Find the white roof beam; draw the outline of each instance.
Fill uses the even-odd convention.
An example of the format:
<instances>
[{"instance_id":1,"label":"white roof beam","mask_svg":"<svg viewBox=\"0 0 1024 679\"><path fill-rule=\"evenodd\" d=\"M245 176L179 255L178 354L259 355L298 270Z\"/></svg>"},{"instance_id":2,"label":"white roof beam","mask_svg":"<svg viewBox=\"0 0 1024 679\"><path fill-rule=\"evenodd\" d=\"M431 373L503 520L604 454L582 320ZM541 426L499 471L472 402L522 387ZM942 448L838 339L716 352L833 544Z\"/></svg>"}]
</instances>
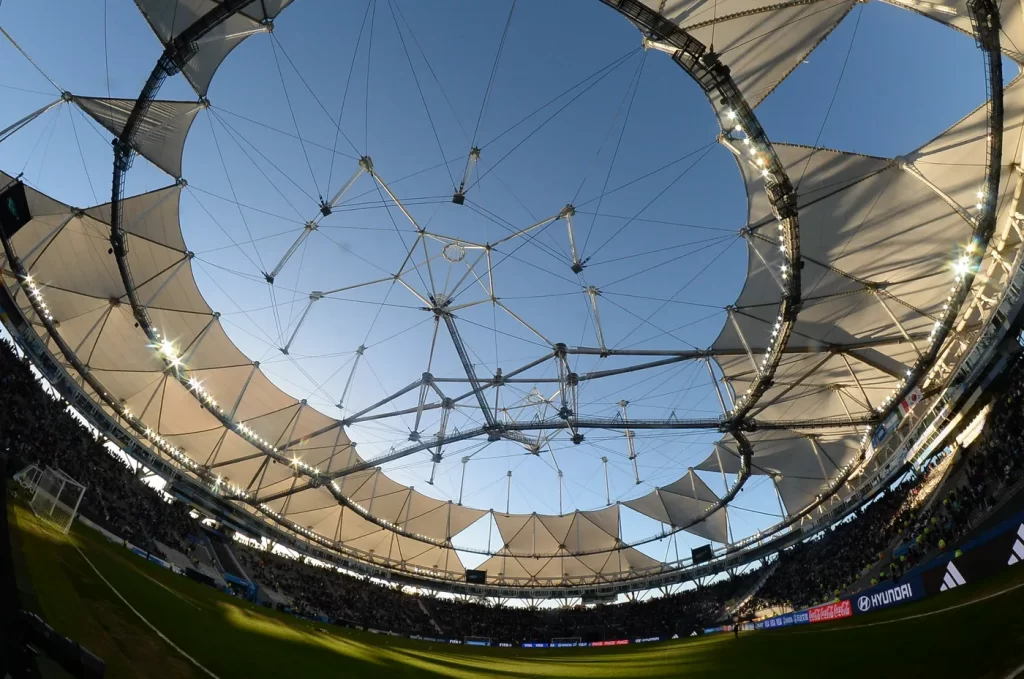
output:
<instances>
[{"instance_id":1,"label":"white roof beam","mask_svg":"<svg viewBox=\"0 0 1024 679\"><path fill-rule=\"evenodd\" d=\"M58 106L67 101L70 101L69 95L61 95L63 96L16 121L7 127L0 131L0 143L1 143L39 117L53 108Z\"/></svg>"},{"instance_id":2,"label":"white roof beam","mask_svg":"<svg viewBox=\"0 0 1024 679\"><path fill-rule=\"evenodd\" d=\"M180 359L181 363L187 366L204 339L208 336L210 329L215 325L221 315L215 312L199 334L185 349Z\"/></svg>"},{"instance_id":3,"label":"white roof beam","mask_svg":"<svg viewBox=\"0 0 1024 679\"><path fill-rule=\"evenodd\" d=\"M832 358L832 354L826 354L822 359L817 362L808 370L801 375L795 382L791 383L781 392L766 402L761 401L752 413L755 417L769 407L779 402L793 390L800 386L803 382L814 374Z\"/></svg>"},{"instance_id":4,"label":"white roof beam","mask_svg":"<svg viewBox=\"0 0 1024 679\"><path fill-rule=\"evenodd\" d=\"M189 253L180 259L173 267L174 267L170 274L165 277L165 278L144 304L147 309L151 308L155 301L163 292L167 286L174 278L186 265L192 258ZM158 275L164 271L161 271Z\"/></svg>"},{"instance_id":5,"label":"white roof beam","mask_svg":"<svg viewBox=\"0 0 1024 679\"><path fill-rule=\"evenodd\" d=\"M870 400L867 395L866 391L852 367L846 353L840 353L841 358L846 366L849 373L863 396L865 404L869 410L873 410Z\"/></svg>"},{"instance_id":6,"label":"white roof beam","mask_svg":"<svg viewBox=\"0 0 1024 679\"><path fill-rule=\"evenodd\" d=\"M372 159L368 156L364 156L359 159L357 168L347 181L343 184L336 194L328 201L321 203L321 214L325 217L331 214L333 208L336 207L343 197L363 173L370 172L372 173L373 169Z\"/></svg>"},{"instance_id":7,"label":"white roof beam","mask_svg":"<svg viewBox=\"0 0 1024 679\"><path fill-rule=\"evenodd\" d=\"M295 328L287 342L280 350L282 354L288 355L290 349L315 302L323 298L323 293L315 291L309 295L309 299L307 304L300 316Z\"/></svg>"},{"instance_id":8,"label":"white roof beam","mask_svg":"<svg viewBox=\"0 0 1024 679\"><path fill-rule=\"evenodd\" d=\"M306 223L301 234L297 238L289 248L278 263L271 272L264 272L264 278L269 284L273 284L276 277L294 254L298 248L309 236L314 231L318 228L318 223L311 221Z\"/></svg>"},{"instance_id":9,"label":"white roof beam","mask_svg":"<svg viewBox=\"0 0 1024 679\"><path fill-rule=\"evenodd\" d=\"M922 172L910 161L902 161L898 164L901 169L917 179L931 190L957 213L961 216L968 225L973 229L976 223L976 219L962 206L935 184L926 178Z\"/></svg>"},{"instance_id":10,"label":"white roof beam","mask_svg":"<svg viewBox=\"0 0 1024 679\"><path fill-rule=\"evenodd\" d=\"M728 317L744 348L752 364L755 375L760 376L761 372L758 364L755 358L740 326L735 317L735 308L731 306L726 308Z\"/></svg>"},{"instance_id":11,"label":"white roof beam","mask_svg":"<svg viewBox=\"0 0 1024 679\"><path fill-rule=\"evenodd\" d=\"M910 343L918 357L923 356L916 343L911 338L904 326L888 306L877 289L872 289L871 293L883 308L893 323L899 330L906 340Z\"/></svg>"},{"instance_id":12,"label":"white roof beam","mask_svg":"<svg viewBox=\"0 0 1024 679\"><path fill-rule=\"evenodd\" d=\"M34 255L38 252L40 257L63 229L75 218L81 214L78 210L72 210L67 217L55 226L34 246L20 258L25 262L26 269L31 270L34 263L33 260ZM20 291L20 287L15 293L15 299Z\"/></svg>"},{"instance_id":13,"label":"white roof beam","mask_svg":"<svg viewBox=\"0 0 1024 679\"><path fill-rule=\"evenodd\" d=\"M589 284L585 289L585 293L589 299L591 310L593 315L594 329L598 343L602 350L606 349L599 312L597 298L600 294L600 290Z\"/></svg>"}]
</instances>

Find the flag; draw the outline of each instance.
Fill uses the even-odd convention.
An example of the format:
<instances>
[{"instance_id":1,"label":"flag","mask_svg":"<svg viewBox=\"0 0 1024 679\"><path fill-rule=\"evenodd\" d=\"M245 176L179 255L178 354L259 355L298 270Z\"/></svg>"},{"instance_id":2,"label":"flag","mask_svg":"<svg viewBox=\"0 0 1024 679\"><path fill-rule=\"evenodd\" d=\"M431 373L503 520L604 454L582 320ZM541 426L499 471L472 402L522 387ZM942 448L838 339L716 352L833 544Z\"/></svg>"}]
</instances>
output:
<instances>
[{"instance_id":1,"label":"flag","mask_svg":"<svg viewBox=\"0 0 1024 679\"><path fill-rule=\"evenodd\" d=\"M901 413L905 415L918 403L922 400L922 393L919 387L915 387L901 402L899 406Z\"/></svg>"}]
</instances>

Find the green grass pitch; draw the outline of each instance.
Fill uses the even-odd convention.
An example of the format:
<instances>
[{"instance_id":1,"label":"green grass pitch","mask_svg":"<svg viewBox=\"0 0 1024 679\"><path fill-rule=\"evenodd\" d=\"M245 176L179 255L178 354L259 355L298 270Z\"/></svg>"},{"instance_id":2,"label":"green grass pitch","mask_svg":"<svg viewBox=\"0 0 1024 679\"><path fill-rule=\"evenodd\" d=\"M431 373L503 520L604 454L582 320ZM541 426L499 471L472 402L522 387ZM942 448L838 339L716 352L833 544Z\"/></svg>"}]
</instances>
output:
<instances>
[{"instance_id":1,"label":"green grass pitch","mask_svg":"<svg viewBox=\"0 0 1024 679\"><path fill-rule=\"evenodd\" d=\"M750 677L756 679L776 677L1003 677L1024 661L1024 566L1009 569L1000 577L975 585L968 585L927 601L837 623L746 633L737 640L730 634L643 645L598 649L534 650L449 646L358 632L303 621L234 599L150 564L85 528L77 527L67 539L42 525L24 507L8 505L21 589L35 592L22 600L62 633L72 637L105 660L109 678L158 677L168 679L210 676L178 652L140 619L90 567L76 546L131 606L169 640L216 677L488 677Z\"/></svg>"}]
</instances>

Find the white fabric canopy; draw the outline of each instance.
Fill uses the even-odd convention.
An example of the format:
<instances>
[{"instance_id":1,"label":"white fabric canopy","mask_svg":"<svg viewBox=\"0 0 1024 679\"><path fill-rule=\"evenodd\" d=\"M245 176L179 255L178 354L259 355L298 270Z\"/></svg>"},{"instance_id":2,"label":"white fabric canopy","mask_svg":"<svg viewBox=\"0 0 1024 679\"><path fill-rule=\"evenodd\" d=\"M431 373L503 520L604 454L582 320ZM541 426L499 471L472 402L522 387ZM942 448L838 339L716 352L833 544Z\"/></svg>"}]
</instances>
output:
<instances>
[{"instance_id":1,"label":"white fabric canopy","mask_svg":"<svg viewBox=\"0 0 1024 679\"><path fill-rule=\"evenodd\" d=\"M132 147L142 156L173 177L180 178L182 173L182 157L185 140L195 116L206 105L198 102L157 100L151 103L142 117L132 140ZM136 100L83 97L75 96L74 102L101 125L117 136L121 135L136 104Z\"/></svg>"},{"instance_id":2,"label":"white fabric canopy","mask_svg":"<svg viewBox=\"0 0 1024 679\"><path fill-rule=\"evenodd\" d=\"M720 499L691 468L686 475L665 487L657 488L649 494L623 504L649 517L674 527L686 527L686 531L713 541L724 543L728 542L728 533L726 513L724 508L708 514L708 510Z\"/></svg>"},{"instance_id":3,"label":"white fabric canopy","mask_svg":"<svg viewBox=\"0 0 1024 679\"><path fill-rule=\"evenodd\" d=\"M754 107L770 94L842 20L856 3L852 0L825 0L772 3L761 0L643 0L644 4L650 7L716 52L731 71L731 75L750 106Z\"/></svg>"},{"instance_id":4,"label":"white fabric canopy","mask_svg":"<svg viewBox=\"0 0 1024 679\"><path fill-rule=\"evenodd\" d=\"M263 30L259 22L276 17L292 0L254 0L240 12L231 15L205 34L196 44L197 51L184 66L183 72L199 96L206 96L209 85L216 70L231 51L247 37L255 32ZM220 4L215 0L136 0L136 4L162 44L168 45L184 31Z\"/></svg>"}]
</instances>

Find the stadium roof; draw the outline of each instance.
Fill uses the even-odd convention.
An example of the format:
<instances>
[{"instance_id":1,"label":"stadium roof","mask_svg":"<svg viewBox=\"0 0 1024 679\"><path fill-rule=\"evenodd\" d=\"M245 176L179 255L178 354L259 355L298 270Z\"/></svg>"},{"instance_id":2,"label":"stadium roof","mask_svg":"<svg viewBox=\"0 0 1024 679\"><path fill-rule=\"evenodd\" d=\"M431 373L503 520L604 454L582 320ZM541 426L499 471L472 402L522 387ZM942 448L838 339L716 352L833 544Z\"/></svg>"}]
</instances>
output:
<instances>
[{"instance_id":1,"label":"stadium roof","mask_svg":"<svg viewBox=\"0 0 1024 679\"><path fill-rule=\"evenodd\" d=\"M355 448L340 420L286 393L234 344L197 284L179 219L183 149L190 127L204 102L157 100L140 112L134 100L75 95L74 104L118 137L136 114L133 149L169 175L166 187L118 201L131 289L112 247L111 204L77 209L28 188L32 220L10 239L25 271L46 284L42 293L55 330L104 390L81 383L112 414L141 421L156 438L238 489L240 504L255 513L295 522L367 561L455 578L464 568L451 539L491 511L502 543L480 567L504 582L523 584L594 582L659 571L663 564L620 540L621 506L715 543L731 543L727 501L692 470L645 495L600 509L559 515L513 514L438 500L394 480ZM748 414L761 427L744 435L725 434L695 470L743 477L744 445L750 445L750 474L772 478L785 514L794 516L820 499L859 456L864 430L926 351L956 275L951 262L974 233L976 192L985 184L988 108L983 105L929 143L899 159L777 143L772 146L798 195L802 304L771 382ZM851 0L783 3L644 1L702 43L713 45L750 107L758 105L838 25L855 4ZM743 138L724 136L722 142L733 151L748 194L746 281L716 341L692 359L711 357L719 366L720 388L730 403L762 375L758 360L775 340L788 254L779 248L781 226L764 188L762 169L748 153ZM205 36L183 72L201 98L226 54L290 3L252 3ZM1005 89L1000 223L1015 213L1024 128L1024 81L1018 78ZM211 0L137 1L160 42L167 46L219 4ZM1024 37L1018 3L1006 3L1002 51L1020 61ZM5 257L2 279L42 337L50 332ZM961 30L971 31L963 2L951 8L913 3L913 9ZM141 326L132 300L144 307L160 343ZM14 178L0 173L0 187Z\"/></svg>"}]
</instances>

